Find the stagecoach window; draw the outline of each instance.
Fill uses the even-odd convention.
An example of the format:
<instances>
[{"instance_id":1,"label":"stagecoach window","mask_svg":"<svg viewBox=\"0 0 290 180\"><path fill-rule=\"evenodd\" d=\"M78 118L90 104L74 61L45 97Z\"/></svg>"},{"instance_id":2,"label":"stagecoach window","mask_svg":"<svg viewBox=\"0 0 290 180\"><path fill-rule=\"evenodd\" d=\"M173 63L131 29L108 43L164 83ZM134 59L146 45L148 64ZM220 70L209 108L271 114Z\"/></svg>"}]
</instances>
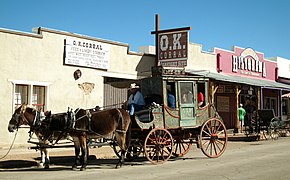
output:
<instances>
[{"instance_id":1,"label":"stagecoach window","mask_svg":"<svg viewBox=\"0 0 290 180\"><path fill-rule=\"evenodd\" d=\"M191 83L183 82L185 83L180 83L181 97L181 102L185 104L192 103L193 103L193 88L192 83Z\"/></svg>"}]
</instances>

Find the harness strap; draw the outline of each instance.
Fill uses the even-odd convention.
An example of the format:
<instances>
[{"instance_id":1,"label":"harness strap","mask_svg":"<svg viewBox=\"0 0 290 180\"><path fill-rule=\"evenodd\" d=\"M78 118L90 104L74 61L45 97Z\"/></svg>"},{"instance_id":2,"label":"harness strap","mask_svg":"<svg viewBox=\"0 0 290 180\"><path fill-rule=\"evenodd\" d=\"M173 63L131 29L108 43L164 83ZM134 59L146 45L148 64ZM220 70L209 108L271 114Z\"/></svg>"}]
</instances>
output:
<instances>
[{"instance_id":1,"label":"harness strap","mask_svg":"<svg viewBox=\"0 0 290 180\"><path fill-rule=\"evenodd\" d=\"M124 130L114 130L117 132L126 133L126 131Z\"/></svg>"},{"instance_id":2,"label":"harness strap","mask_svg":"<svg viewBox=\"0 0 290 180\"><path fill-rule=\"evenodd\" d=\"M114 131L118 132L125 133L127 132L123 129L125 129L123 126L123 116L119 109L116 108L116 109L118 112L119 113L118 124L119 126L120 120L121 118L121 129L117 129Z\"/></svg>"}]
</instances>

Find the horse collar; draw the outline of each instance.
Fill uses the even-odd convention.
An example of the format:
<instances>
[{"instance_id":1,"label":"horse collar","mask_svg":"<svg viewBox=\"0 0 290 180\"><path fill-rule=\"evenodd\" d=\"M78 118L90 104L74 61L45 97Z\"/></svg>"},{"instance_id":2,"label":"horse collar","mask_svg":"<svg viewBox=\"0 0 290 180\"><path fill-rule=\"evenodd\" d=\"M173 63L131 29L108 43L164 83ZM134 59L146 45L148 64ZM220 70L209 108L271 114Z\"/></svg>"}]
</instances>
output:
<instances>
[{"instance_id":1,"label":"horse collar","mask_svg":"<svg viewBox=\"0 0 290 180\"><path fill-rule=\"evenodd\" d=\"M40 127L41 123L45 118L45 116L43 112L36 111L35 116L33 123L33 126Z\"/></svg>"}]
</instances>

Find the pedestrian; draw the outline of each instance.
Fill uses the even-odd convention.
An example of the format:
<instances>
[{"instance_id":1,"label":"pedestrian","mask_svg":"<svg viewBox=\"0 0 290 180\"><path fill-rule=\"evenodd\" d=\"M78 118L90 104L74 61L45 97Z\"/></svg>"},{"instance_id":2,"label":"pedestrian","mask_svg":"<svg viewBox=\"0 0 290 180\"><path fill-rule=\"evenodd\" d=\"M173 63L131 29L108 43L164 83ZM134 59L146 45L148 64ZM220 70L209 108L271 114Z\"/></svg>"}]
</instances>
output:
<instances>
[{"instance_id":1,"label":"pedestrian","mask_svg":"<svg viewBox=\"0 0 290 180\"><path fill-rule=\"evenodd\" d=\"M240 107L238 109L239 119L241 126L241 132L243 132L244 120L244 116L245 118L246 112L244 108L243 109L243 104L240 104Z\"/></svg>"}]
</instances>

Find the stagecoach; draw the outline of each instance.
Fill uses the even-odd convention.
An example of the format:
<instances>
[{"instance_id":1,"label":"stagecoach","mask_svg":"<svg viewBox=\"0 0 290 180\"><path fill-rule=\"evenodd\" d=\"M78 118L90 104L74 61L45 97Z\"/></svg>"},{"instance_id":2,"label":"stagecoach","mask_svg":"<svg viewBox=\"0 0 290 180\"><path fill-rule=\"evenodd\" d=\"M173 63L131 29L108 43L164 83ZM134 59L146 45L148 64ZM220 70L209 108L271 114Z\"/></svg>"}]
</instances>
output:
<instances>
[{"instance_id":1,"label":"stagecoach","mask_svg":"<svg viewBox=\"0 0 290 180\"><path fill-rule=\"evenodd\" d=\"M191 149L193 144L196 144L207 157L214 158L221 156L225 150L227 143L227 133L226 128L222 120L216 111L214 106L210 101L213 92L209 92L209 78L201 76L194 76L186 74L183 69L165 69L156 67L152 71L152 76L138 81L140 85L142 94L145 98L146 105L144 109L135 113L132 117L123 109L116 108L107 110L98 110L94 109L86 110L82 109L70 110L66 113L53 114L46 115L44 120L40 118L39 114L36 110L25 105L20 106L14 113L8 127L11 132L23 124L29 125L32 131L38 134L38 136L43 142L40 141L34 149L40 149L62 147L68 147L59 144L58 141L62 138L68 135L74 137L76 153L76 162L72 168L76 167L80 151L76 149L81 148L82 154L82 171L86 168L88 153L88 147L84 144L91 141L91 137L97 136L104 139L87 144L95 146L111 145L122 163L125 157L129 160L133 160L138 157L145 156L148 160L154 164L158 164L166 162L171 157L179 157L184 155ZM198 101L198 93L203 92L205 98L201 105ZM174 106L168 102L168 98L169 92L174 98ZM56 132L59 134L56 138L50 136ZM49 140L50 144L44 143L45 140ZM47 136L45 130L49 130Z\"/></svg>"},{"instance_id":2,"label":"stagecoach","mask_svg":"<svg viewBox=\"0 0 290 180\"><path fill-rule=\"evenodd\" d=\"M213 106L210 102L209 83L209 79L205 77L185 75L183 69L172 69L154 68L152 77L140 80L139 84L147 106L145 109L135 113L134 117L131 117L132 121L130 147L128 148L126 158L132 160L140 156L145 155L149 161L154 164L165 163L171 156L179 157L185 155L191 148L193 143L197 145L207 157L214 158L219 157L225 150L227 143L227 133L225 125ZM168 98L169 93L175 97L175 108L169 107ZM202 92L205 96L205 100L201 106L198 106L198 92ZM118 147L114 146L115 153L118 155Z\"/></svg>"}]
</instances>

